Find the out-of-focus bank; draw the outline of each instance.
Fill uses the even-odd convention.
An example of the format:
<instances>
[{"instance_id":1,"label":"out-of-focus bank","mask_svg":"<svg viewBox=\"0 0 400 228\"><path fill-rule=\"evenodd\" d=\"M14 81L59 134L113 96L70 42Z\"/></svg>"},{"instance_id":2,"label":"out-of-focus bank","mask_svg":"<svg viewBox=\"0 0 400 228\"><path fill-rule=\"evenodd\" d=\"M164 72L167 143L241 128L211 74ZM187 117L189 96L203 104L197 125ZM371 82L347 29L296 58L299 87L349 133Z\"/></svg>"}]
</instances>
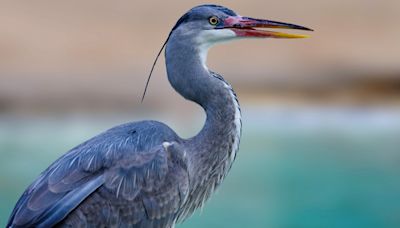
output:
<instances>
[{"instance_id":1,"label":"out-of-focus bank","mask_svg":"<svg viewBox=\"0 0 400 228\"><path fill-rule=\"evenodd\" d=\"M65 112L102 109L136 109L153 59L177 19L190 8L201 3L197 1L170 1L163 3L152 1L135 2L131 1L70 1L56 2L48 0L31 2L9 1L0 7L1 32L0 41L0 112L25 112L56 111ZM305 97L305 103L316 99L324 103L335 101L353 104L392 103L399 105L400 77L400 44L400 28L397 23L400 19L400 2L396 0L374 1L353 0L347 1L328 0L323 2L314 0L296 1L269 1L251 0L244 2L220 1L216 3L228 6L243 15L297 23L315 29L310 38L289 40L275 39L238 41L212 48L209 58L209 67L225 76L234 86L242 98L257 99L266 97L291 101ZM167 107L180 107L181 101L168 85L165 75L164 61L161 57L152 79L145 105L163 110Z\"/></svg>"}]
</instances>

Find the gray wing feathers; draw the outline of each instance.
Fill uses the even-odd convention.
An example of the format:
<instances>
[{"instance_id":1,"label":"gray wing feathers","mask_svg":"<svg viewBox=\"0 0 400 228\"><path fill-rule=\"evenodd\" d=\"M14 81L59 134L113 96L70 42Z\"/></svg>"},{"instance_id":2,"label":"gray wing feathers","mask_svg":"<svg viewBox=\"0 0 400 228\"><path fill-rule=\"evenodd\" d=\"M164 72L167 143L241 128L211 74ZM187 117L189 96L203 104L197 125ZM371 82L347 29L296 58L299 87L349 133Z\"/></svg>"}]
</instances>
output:
<instances>
[{"instance_id":1,"label":"gray wing feathers","mask_svg":"<svg viewBox=\"0 0 400 228\"><path fill-rule=\"evenodd\" d=\"M105 187L115 193L117 198L122 197L127 200L133 200L140 191L148 191L146 192L157 190L163 183L163 181L168 171L167 153L161 145L153 148L149 151L144 153L141 152L137 153L127 153L122 156L118 163L105 172Z\"/></svg>"},{"instance_id":2,"label":"gray wing feathers","mask_svg":"<svg viewBox=\"0 0 400 228\"><path fill-rule=\"evenodd\" d=\"M90 194L103 184L103 177L100 175L94 175L89 178L85 179L85 181L77 181L81 184L79 186L75 183L71 184L76 187L71 189L71 186L65 185L67 187L65 191L60 191L58 182L55 186L50 184L47 176L42 177L27 190L21 198L13 212L13 215L9 222L10 222L9 226L17 227L36 226L49 227L57 223L62 219Z\"/></svg>"},{"instance_id":3,"label":"gray wing feathers","mask_svg":"<svg viewBox=\"0 0 400 228\"><path fill-rule=\"evenodd\" d=\"M41 228L51 227L53 226L67 216L69 212L75 208L87 197L94 191L103 184L103 176L99 176L94 179L86 183L82 186L71 191L67 194L60 200L42 215L39 217L45 219L38 221L39 225L36 227Z\"/></svg>"},{"instance_id":4,"label":"gray wing feathers","mask_svg":"<svg viewBox=\"0 0 400 228\"><path fill-rule=\"evenodd\" d=\"M53 163L24 193L19 200L11 216L7 227L25 227L29 226L50 227L61 221L65 222L69 217L73 223L83 220L88 216L96 218L97 214L83 213L91 205L103 205L102 214L114 216L122 211L117 220L124 220L126 224L137 224L162 223L170 222L166 216L175 214L186 198L188 190L188 176L186 166L176 151L171 154L163 144L165 138L172 140L176 137L165 130L157 128L153 122L143 126L136 124L140 131L132 130L127 131L125 126L114 128L84 143L73 149ZM120 203L125 200L131 203L124 205ZM100 191L105 194L101 195L92 193ZM118 201L119 208L112 204ZM164 133L169 137L160 137Z\"/></svg>"}]
</instances>

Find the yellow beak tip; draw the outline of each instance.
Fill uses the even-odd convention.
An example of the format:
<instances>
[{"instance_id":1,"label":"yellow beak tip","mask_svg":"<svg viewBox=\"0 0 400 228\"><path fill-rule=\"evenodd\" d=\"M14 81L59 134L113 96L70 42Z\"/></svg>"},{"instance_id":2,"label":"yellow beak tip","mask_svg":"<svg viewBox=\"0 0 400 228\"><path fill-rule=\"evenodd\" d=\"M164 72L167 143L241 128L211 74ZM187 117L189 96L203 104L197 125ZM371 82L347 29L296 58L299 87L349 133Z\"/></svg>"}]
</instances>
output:
<instances>
[{"instance_id":1,"label":"yellow beak tip","mask_svg":"<svg viewBox=\"0 0 400 228\"><path fill-rule=\"evenodd\" d=\"M289 39L302 38L308 38L311 36L309 35L297 34L293 34L278 32L270 32L270 33L273 38L285 38Z\"/></svg>"},{"instance_id":2,"label":"yellow beak tip","mask_svg":"<svg viewBox=\"0 0 400 228\"><path fill-rule=\"evenodd\" d=\"M308 35L292 34L286 34L281 37L283 38L294 38L292 39L301 38L309 38L312 36Z\"/></svg>"}]
</instances>

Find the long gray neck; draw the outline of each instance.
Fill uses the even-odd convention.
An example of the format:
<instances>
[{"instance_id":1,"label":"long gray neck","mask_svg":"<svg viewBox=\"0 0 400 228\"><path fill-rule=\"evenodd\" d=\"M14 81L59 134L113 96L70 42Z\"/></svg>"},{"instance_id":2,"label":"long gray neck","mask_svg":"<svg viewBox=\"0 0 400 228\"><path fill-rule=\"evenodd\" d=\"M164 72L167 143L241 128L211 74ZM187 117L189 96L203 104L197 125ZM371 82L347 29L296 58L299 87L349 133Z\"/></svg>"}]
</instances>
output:
<instances>
[{"instance_id":1,"label":"long gray neck","mask_svg":"<svg viewBox=\"0 0 400 228\"><path fill-rule=\"evenodd\" d=\"M192 167L194 172L210 172L203 169L214 169L219 166L229 166L233 160L239 144L241 127L240 114L240 109L235 95L229 84L225 82L222 78L210 72L202 61L203 54L189 38L174 36L173 33L166 47L166 61L168 78L171 84L177 92L187 99L195 102L203 107L207 115L205 124L201 131L194 137L188 140L186 144L187 149L194 153L194 158L198 167Z\"/></svg>"}]
</instances>

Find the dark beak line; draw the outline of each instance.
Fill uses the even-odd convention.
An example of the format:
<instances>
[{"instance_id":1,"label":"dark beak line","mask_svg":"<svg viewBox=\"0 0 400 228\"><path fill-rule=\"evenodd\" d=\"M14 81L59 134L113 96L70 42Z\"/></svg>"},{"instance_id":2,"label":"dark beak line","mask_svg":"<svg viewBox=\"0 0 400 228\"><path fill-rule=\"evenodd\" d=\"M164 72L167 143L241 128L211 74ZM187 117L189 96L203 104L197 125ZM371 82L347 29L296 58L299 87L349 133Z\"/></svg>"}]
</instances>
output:
<instances>
[{"instance_id":1,"label":"dark beak line","mask_svg":"<svg viewBox=\"0 0 400 228\"><path fill-rule=\"evenodd\" d=\"M300 30L313 31L315 30L306 27L289 23L280 22L276 21L267 20L250 18L248 17L242 17L242 21L241 22L249 26L250 27L257 27L276 28L295 29Z\"/></svg>"}]
</instances>

